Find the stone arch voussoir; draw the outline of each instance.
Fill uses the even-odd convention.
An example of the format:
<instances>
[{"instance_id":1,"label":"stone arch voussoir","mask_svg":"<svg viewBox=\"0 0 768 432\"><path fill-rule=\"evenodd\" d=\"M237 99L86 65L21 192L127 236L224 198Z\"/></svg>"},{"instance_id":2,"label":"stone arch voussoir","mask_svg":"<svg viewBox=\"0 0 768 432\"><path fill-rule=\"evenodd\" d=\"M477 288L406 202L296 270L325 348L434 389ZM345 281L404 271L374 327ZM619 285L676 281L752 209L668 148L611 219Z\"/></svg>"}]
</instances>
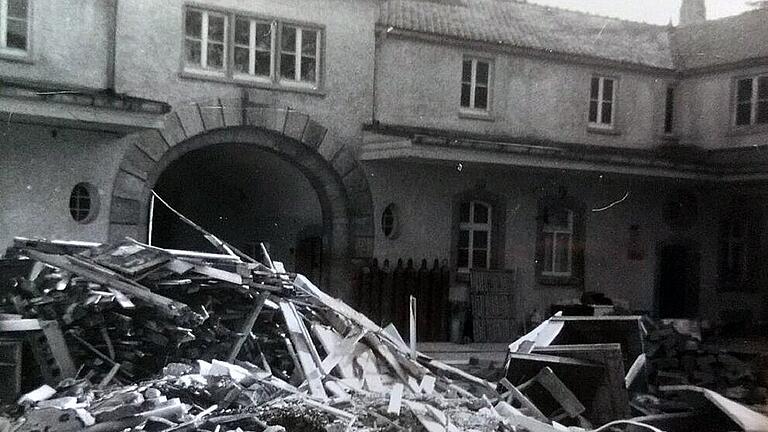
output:
<instances>
[{"instance_id":1,"label":"stone arch voussoir","mask_svg":"<svg viewBox=\"0 0 768 432\"><path fill-rule=\"evenodd\" d=\"M331 279L349 280L350 263L367 261L373 254L373 231L372 198L365 174L351 149L343 147L332 154L319 151L327 136L327 129L308 115L294 110L247 104L240 99L216 99L203 103L195 102L182 105L167 115L162 129L137 132L123 137L125 152L114 181L109 214L109 241L115 241L127 236L142 240L146 238L151 189L165 168L178 158L190 151L219 143L243 143L255 145L261 149L274 152L293 163L308 179L318 193L323 211L324 222L332 231L333 271L339 274Z\"/></svg>"}]
</instances>

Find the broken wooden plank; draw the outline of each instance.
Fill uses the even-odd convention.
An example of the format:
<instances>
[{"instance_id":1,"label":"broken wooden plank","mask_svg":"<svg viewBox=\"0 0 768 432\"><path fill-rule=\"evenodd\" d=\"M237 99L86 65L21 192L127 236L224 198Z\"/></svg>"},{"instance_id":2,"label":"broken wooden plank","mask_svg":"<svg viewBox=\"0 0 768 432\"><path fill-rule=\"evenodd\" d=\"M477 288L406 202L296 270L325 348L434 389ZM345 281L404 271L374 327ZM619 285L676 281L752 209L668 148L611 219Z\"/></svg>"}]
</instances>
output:
<instances>
[{"instance_id":1,"label":"broken wooden plank","mask_svg":"<svg viewBox=\"0 0 768 432\"><path fill-rule=\"evenodd\" d=\"M413 360L417 358L417 352L416 348L417 340L417 316L416 318L417 308L416 299L414 296L410 296L409 301L409 342L410 356Z\"/></svg>"},{"instance_id":2,"label":"broken wooden plank","mask_svg":"<svg viewBox=\"0 0 768 432\"><path fill-rule=\"evenodd\" d=\"M13 319L11 320L0 320L0 332L13 332L36 331L42 330L41 322L37 319Z\"/></svg>"},{"instance_id":3,"label":"broken wooden plank","mask_svg":"<svg viewBox=\"0 0 768 432\"><path fill-rule=\"evenodd\" d=\"M101 284L115 289L156 308L161 313L172 318L180 318L187 320L197 321L201 318L184 304L154 293L145 287L128 280L114 272L80 258L72 256L49 255L28 249L25 254L31 258L76 274Z\"/></svg>"},{"instance_id":4,"label":"broken wooden plank","mask_svg":"<svg viewBox=\"0 0 768 432\"><path fill-rule=\"evenodd\" d=\"M538 420L546 422L548 419L538 408L535 404L534 404L506 378L502 378L499 383L510 393L512 398L518 401L523 408L527 409L532 416Z\"/></svg>"},{"instance_id":5,"label":"broken wooden plank","mask_svg":"<svg viewBox=\"0 0 768 432\"><path fill-rule=\"evenodd\" d=\"M544 387L561 406L570 417L574 418L583 413L586 409L584 406L574 394L555 374L549 367L544 367L535 378L538 383Z\"/></svg>"},{"instance_id":6,"label":"broken wooden plank","mask_svg":"<svg viewBox=\"0 0 768 432\"><path fill-rule=\"evenodd\" d=\"M638 356L635 360L632 365L629 369L625 376L625 388L629 390L634 388L636 386L644 387L643 383L644 379L646 360L646 355L643 353Z\"/></svg>"},{"instance_id":7,"label":"broken wooden plank","mask_svg":"<svg viewBox=\"0 0 768 432\"><path fill-rule=\"evenodd\" d=\"M257 298L254 306L242 326L238 337L228 355L227 362L231 363L235 361L243 345L248 338L260 314L269 295L268 291L263 291Z\"/></svg>"},{"instance_id":8,"label":"broken wooden plank","mask_svg":"<svg viewBox=\"0 0 768 432\"><path fill-rule=\"evenodd\" d=\"M50 351L58 366L60 371L59 380L67 378L74 378L77 372L69 350L58 322L52 320L42 322L42 329Z\"/></svg>"},{"instance_id":9,"label":"broken wooden plank","mask_svg":"<svg viewBox=\"0 0 768 432\"><path fill-rule=\"evenodd\" d=\"M293 305L289 301L282 300L278 304L284 318L290 339L295 349L299 364L308 383L312 395L326 400L327 396L321 378L322 374L316 361L312 353L311 340L307 340L305 336L306 332L302 329L304 326Z\"/></svg>"},{"instance_id":10,"label":"broken wooden plank","mask_svg":"<svg viewBox=\"0 0 768 432\"><path fill-rule=\"evenodd\" d=\"M430 360L426 365L449 374L457 376L467 381L481 386L489 390L495 394L496 392L496 386L484 379L474 376L454 367L435 360Z\"/></svg>"},{"instance_id":11,"label":"broken wooden plank","mask_svg":"<svg viewBox=\"0 0 768 432\"><path fill-rule=\"evenodd\" d=\"M209 266L197 265L191 270L197 273L207 276L211 278L230 283L238 285L244 284L242 276L238 274L219 269Z\"/></svg>"},{"instance_id":12,"label":"broken wooden plank","mask_svg":"<svg viewBox=\"0 0 768 432\"><path fill-rule=\"evenodd\" d=\"M329 373L339 364L344 360L351 365L351 359L354 352L354 348L367 332L365 329L360 329L343 340L338 340L337 344L331 347L324 344L324 348L329 354L326 358L322 360L321 368L325 374ZM314 331L315 326L313 326Z\"/></svg>"},{"instance_id":13,"label":"broken wooden plank","mask_svg":"<svg viewBox=\"0 0 768 432\"><path fill-rule=\"evenodd\" d=\"M394 385L390 394L390 397L387 409L387 413L397 415L399 416L401 407L404 387L402 383L398 383Z\"/></svg>"},{"instance_id":14,"label":"broken wooden plank","mask_svg":"<svg viewBox=\"0 0 768 432\"><path fill-rule=\"evenodd\" d=\"M700 387L689 385L679 385L675 386L663 386L658 389L663 392L679 391L700 393L703 397L720 410L742 429L745 432L761 432L768 431L768 417L758 413L748 408L713 391Z\"/></svg>"},{"instance_id":15,"label":"broken wooden plank","mask_svg":"<svg viewBox=\"0 0 768 432\"><path fill-rule=\"evenodd\" d=\"M394 354L380 341L376 335L368 334L364 337L374 350L382 357L392 370L396 373L397 377L415 393L419 393L419 388L415 385L412 386L408 379L408 374L403 368Z\"/></svg>"}]
</instances>

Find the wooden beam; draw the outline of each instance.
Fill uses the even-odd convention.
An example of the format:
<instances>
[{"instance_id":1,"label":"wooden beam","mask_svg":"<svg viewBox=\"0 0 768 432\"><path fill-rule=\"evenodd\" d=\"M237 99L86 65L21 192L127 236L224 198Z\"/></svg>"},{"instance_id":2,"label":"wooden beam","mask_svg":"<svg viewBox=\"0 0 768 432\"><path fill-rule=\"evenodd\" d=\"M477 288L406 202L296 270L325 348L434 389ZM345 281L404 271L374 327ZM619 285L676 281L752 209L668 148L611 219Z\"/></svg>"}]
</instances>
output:
<instances>
[{"instance_id":1,"label":"wooden beam","mask_svg":"<svg viewBox=\"0 0 768 432\"><path fill-rule=\"evenodd\" d=\"M240 334L231 349L226 362L233 363L237 357L243 345L248 338L266 301L269 296L269 291L262 291L256 301L256 303L247 317L240 331Z\"/></svg>"}]
</instances>

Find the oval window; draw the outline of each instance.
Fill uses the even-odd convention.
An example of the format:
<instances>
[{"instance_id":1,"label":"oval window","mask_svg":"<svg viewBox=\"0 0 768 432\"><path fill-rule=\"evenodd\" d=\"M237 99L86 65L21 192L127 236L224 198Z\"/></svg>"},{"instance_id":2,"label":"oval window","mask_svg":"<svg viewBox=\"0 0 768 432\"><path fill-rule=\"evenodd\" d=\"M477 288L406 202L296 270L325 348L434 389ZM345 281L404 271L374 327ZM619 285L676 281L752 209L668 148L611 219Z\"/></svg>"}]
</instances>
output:
<instances>
[{"instance_id":1,"label":"oval window","mask_svg":"<svg viewBox=\"0 0 768 432\"><path fill-rule=\"evenodd\" d=\"M98 208L98 191L95 186L89 183L79 183L74 186L70 195L69 206L70 216L76 221L83 224L88 223L94 220L97 214Z\"/></svg>"},{"instance_id":2,"label":"oval window","mask_svg":"<svg viewBox=\"0 0 768 432\"><path fill-rule=\"evenodd\" d=\"M395 204L391 203L385 207L382 213L381 220L381 226L382 232L386 238L391 239L396 238L398 234L399 229L398 213Z\"/></svg>"}]
</instances>

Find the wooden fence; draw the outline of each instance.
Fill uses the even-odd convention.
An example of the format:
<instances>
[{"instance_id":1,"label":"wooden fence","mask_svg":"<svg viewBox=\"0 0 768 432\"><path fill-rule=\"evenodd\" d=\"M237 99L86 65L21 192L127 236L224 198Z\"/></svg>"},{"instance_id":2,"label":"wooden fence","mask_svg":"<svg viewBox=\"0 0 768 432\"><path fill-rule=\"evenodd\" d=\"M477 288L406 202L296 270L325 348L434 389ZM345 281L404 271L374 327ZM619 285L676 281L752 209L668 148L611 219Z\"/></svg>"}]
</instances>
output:
<instances>
[{"instance_id":1,"label":"wooden fence","mask_svg":"<svg viewBox=\"0 0 768 432\"><path fill-rule=\"evenodd\" d=\"M417 341L448 341L450 271L446 260L440 261L436 258L429 267L427 260L423 259L417 268L413 259L399 259L394 267L387 259L381 264L375 258L369 266L363 267L356 274L356 284L355 306L374 321L382 325L394 323L401 335L406 339L409 332L409 296L417 297Z\"/></svg>"},{"instance_id":2,"label":"wooden fence","mask_svg":"<svg viewBox=\"0 0 768 432\"><path fill-rule=\"evenodd\" d=\"M473 330L473 338L475 342L505 342L514 341L519 336L518 327L522 321L517 312L516 302L517 282L517 272L513 270L487 270L471 270L470 290L472 306Z\"/></svg>"}]
</instances>

